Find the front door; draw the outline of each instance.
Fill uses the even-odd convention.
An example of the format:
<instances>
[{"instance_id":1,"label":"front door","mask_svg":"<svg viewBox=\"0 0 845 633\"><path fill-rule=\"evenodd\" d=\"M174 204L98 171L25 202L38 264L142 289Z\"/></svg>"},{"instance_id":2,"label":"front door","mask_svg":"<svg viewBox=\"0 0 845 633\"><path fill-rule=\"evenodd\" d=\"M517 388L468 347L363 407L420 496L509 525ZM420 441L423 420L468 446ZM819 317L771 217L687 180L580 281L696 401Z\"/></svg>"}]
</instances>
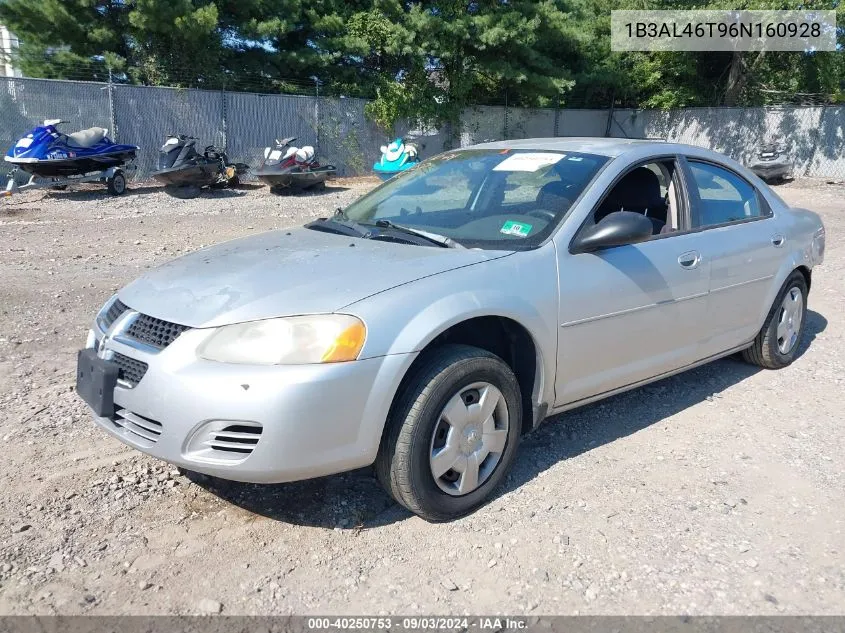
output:
<instances>
[{"instance_id":1,"label":"front door","mask_svg":"<svg viewBox=\"0 0 845 633\"><path fill-rule=\"evenodd\" d=\"M701 320L706 309L711 261L700 247L700 235L686 231L688 202L677 162L670 158L638 165L622 174L585 222L585 226L598 221L609 213L620 209L643 213L654 222L654 235L650 240L586 253L574 253L559 247L558 257L559 291L558 369L556 376L556 406L569 404L642 381L693 363L700 358Z\"/></svg>"},{"instance_id":2,"label":"front door","mask_svg":"<svg viewBox=\"0 0 845 633\"><path fill-rule=\"evenodd\" d=\"M706 308L710 266L709 259L702 257L696 234L684 234L592 253L565 255L560 267L560 308L559 351L556 393L557 405L570 403L647 379L694 362L698 359L702 316Z\"/></svg>"}]
</instances>

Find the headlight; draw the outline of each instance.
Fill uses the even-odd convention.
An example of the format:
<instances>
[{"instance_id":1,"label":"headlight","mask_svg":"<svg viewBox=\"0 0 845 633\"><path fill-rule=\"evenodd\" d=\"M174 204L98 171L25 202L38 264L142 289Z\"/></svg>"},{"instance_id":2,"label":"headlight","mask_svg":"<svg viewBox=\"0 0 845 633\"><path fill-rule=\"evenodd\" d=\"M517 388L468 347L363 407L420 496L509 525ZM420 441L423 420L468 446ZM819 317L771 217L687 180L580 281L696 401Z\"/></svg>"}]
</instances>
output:
<instances>
[{"instance_id":1,"label":"headlight","mask_svg":"<svg viewBox=\"0 0 845 633\"><path fill-rule=\"evenodd\" d=\"M98 327L104 332L108 329L106 326L106 317L109 311L118 299L118 295L114 294L101 308L95 317Z\"/></svg>"},{"instance_id":2,"label":"headlight","mask_svg":"<svg viewBox=\"0 0 845 633\"><path fill-rule=\"evenodd\" d=\"M198 355L207 360L230 363L271 365L325 363L356 360L365 342L366 329L362 321L350 315L328 314L324 315L300 316L270 319L220 327L198 348Z\"/></svg>"}]
</instances>

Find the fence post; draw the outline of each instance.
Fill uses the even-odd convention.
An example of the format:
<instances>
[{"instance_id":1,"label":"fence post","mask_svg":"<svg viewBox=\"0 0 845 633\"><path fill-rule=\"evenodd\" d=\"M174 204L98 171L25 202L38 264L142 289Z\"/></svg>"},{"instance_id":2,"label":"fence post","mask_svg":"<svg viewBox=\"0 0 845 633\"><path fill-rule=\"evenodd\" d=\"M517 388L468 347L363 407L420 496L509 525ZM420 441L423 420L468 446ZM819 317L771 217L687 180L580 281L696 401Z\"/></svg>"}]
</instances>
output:
<instances>
[{"instance_id":1,"label":"fence post","mask_svg":"<svg viewBox=\"0 0 845 633\"><path fill-rule=\"evenodd\" d=\"M508 92L505 88L504 97L504 103L503 126L503 140L506 140L508 137Z\"/></svg>"},{"instance_id":2,"label":"fence post","mask_svg":"<svg viewBox=\"0 0 845 633\"><path fill-rule=\"evenodd\" d=\"M228 145L227 122L227 101L226 97L225 84L221 90L222 121L223 149L224 153L228 153Z\"/></svg>"},{"instance_id":3,"label":"fence post","mask_svg":"<svg viewBox=\"0 0 845 633\"><path fill-rule=\"evenodd\" d=\"M556 99L554 118L553 136L558 138L559 134L559 125L560 103L560 96L558 95Z\"/></svg>"},{"instance_id":4,"label":"fence post","mask_svg":"<svg viewBox=\"0 0 845 633\"><path fill-rule=\"evenodd\" d=\"M108 69L108 84L107 89L109 109L110 125L113 142L118 142L118 134L114 101L114 87L112 71L110 67Z\"/></svg>"},{"instance_id":5,"label":"fence post","mask_svg":"<svg viewBox=\"0 0 845 633\"><path fill-rule=\"evenodd\" d=\"M615 101L615 91L612 91L611 94L610 106L609 110L606 124L605 137L610 137L614 113Z\"/></svg>"},{"instance_id":6,"label":"fence post","mask_svg":"<svg viewBox=\"0 0 845 633\"><path fill-rule=\"evenodd\" d=\"M320 154L320 94L319 87L320 83L318 78L315 76L313 77L315 84L315 153L318 157Z\"/></svg>"}]
</instances>

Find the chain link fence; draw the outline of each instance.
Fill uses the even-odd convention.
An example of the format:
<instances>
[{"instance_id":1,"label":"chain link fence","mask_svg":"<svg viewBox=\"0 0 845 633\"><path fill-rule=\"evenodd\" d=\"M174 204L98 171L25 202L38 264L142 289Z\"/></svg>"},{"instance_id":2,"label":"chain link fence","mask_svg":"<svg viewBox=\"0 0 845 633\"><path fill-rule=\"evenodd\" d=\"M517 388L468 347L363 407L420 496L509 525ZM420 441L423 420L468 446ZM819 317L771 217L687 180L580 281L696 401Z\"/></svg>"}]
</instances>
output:
<instances>
[{"instance_id":1,"label":"chain link fence","mask_svg":"<svg viewBox=\"0 0 845 633\"><path fill-rule=\"evenodd\" d=\"M709 148L725 154L742 163L751 163L762 144L772 143L782 149L793 162L793 175L845 180L845 106L769 106L753 108L691 108L672 110L615 110L611 117L611 136L654 137Z\"/></svg>"},{"instance_id":2,"label":"chain link fence","mask_svg":"<svg viewBox=\"0 0 845 633\"><path fill-rule=\"evenodd\" d=\"M44 119L63 119L66 132L98 125L109 128L113 140L140 146L137 177L143 178L156 168L157 153L169 133L185 133L200 138L199 146L214 145L225 149L232 160L257 166L265 148L278 138L296 136L298 145L313 145L321 159L336 165L340 176L367 174L379 155L379 147L391 138L365 117L366 100L314 94L269 94L22 78L0 78L0 148L7 148ZM794 175L845 180L845 106L733 108L692 108L669 110L603 109L526 109L498 105L466 108L459 129L418 130L406 125L397 125L396 135L411 137L419 144L423 159L452 147L494 140L562 136L604 136L666 139L714 149L747 163L765 141L781 146L795 163Z\"/></svg>"}]
</instances>

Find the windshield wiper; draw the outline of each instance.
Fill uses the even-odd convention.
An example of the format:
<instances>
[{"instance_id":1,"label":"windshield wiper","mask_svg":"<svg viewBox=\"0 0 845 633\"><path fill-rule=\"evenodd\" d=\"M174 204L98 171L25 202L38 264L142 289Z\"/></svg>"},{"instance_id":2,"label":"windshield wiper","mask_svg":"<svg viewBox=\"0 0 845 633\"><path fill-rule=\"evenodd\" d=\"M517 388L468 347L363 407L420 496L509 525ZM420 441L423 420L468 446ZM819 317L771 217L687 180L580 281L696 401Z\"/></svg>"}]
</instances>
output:
<instances>
[{"instance_id":1,"label":"windshield wiper","mask_svg":"<svg viewBox=\"0 0 845 633\"><path fill-rule=\"evenodd\" d=\"M399 225L385 219L377 219L374 226L381 228L388 228L400 232L419 237L445 248L465 248L464 246L446 236L431 232L402 225Z\"/></svg>"},{"instance_id":2,"label":"windshield wiper","mask_svg":"<svg viewBox=\"0 0 845 633\"><path fill-rule=\"evenodd\" d=\"M363 225L347 218L342 209L337 209L333 217L329 218L320 218L312 222L305 225L306 228L330 232L356 237L366 238L371 236L371 231Z\"/></svg>"}]
</instances>

